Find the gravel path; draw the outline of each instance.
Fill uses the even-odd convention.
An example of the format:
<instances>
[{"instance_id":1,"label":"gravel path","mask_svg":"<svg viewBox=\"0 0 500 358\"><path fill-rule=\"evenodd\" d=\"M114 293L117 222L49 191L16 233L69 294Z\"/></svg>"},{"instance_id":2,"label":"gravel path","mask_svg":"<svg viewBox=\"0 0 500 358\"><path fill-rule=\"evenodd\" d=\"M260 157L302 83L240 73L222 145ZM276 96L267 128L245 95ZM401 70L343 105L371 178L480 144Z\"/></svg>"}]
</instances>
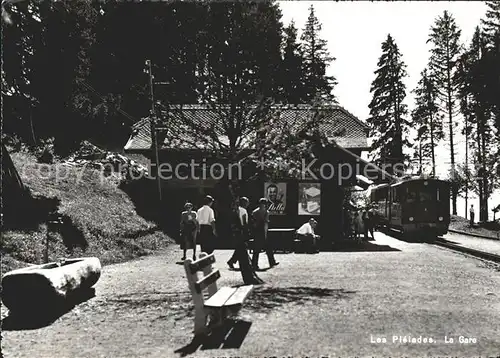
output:
<instances>
[{"instance_id":1,"label":"gravel path","mask_svg":"<svg viewBox=\"0 0 500 358\"><path fill-rule=\"evenodd\" d=\"M192 355L198 357L328 356L332 357L363 356L385 357L392 356L498 356L500 350L500 272L475 259L430 245L405 243L376 232L377 244L394 251L326 252L317 255L295 254L277 255L280 266L259 274L267 283L254 292L239 317L239 321L225 341L213 339L211 343L198 348ZM175 263L179 256L179 251L167 250L161 254L122 264L107 266L96 288L96 297L78 306L49 326L40 329L2 332L2 345L4 357L179 357L175 351L189 344L192 338L193 312L182 266ZM230 251L216 251L217 265L222 271L222 285L241 284L240 272L229 271L225 266ZM393 336L430 337L437 343L407 343L393 342ZM476 343L459 343L459 335L477 339ZM262 256L261 267L267 267L266 259ZM388 343L371 343L377 339Z\"/></svg>"},{"instance_id":2,"label":"gravel path","mask_svg":"<svg viewBox=\"0 0 500 358\"><path fill-rule=\"evenodd\" d=\"M500 255L500 241L493 240L489 239L484 239L471 236L454 233L448 233L442 237L449 241L460 245L465 247L482 251L489 252L495 254Z\"/></svg>"}]
</instances>

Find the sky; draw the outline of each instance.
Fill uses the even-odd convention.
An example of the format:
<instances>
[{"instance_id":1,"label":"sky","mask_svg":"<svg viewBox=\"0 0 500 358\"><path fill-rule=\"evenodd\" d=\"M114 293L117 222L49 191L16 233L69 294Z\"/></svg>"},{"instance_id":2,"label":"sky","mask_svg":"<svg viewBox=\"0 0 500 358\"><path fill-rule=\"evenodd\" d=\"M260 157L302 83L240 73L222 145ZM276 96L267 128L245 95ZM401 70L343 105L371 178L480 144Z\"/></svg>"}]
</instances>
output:
<instances>
[{"instance_id":1,"label":"sky","mask_svg":"<svg viewBox=\"0 0 500 358\"><path fill-rule=\"evenodd\" d=\"M486 12L485 2L463 1L448 2L444 1L429 2L425 1L395 2L341 1L278 1L282 14L282 20L285 26L293 20L300 34L307 20L310 4L314 6L316 15L322 25L320 37L327 41L330 54L337 59L328 67L327 74L335 76L338 82L334 92L340 105L363 121L369 116L369 104L372 98L370 88L381 52L381 45L390 33L401 51L408 75L405 81L407 88L406 103L410 112L413 108L414 97L411 92L416 86L420 78L420 73L427 65L431 46L427 41L431 27L437 17L447 10L452 14L462 32L461 40L466 46L470 43L475 27L479 25ZM450 167L450 147L444 140L437 149L437 162L438 176L445 178ZM455 137L457 163L463 161L465 152L465 140L458 132ZM500 204L500 192L493 195L490 206ZM459 200L459 214L463 215L465 204ZM480 205L474 201L476 208Z\"/></svg>"},{"instance_id":2,"label":"sky","mask_svg":"<svg viewBox=\"0 0 500 358\"><path fill-rule=\"evenodd\" d=\"M484 2L461 1L451 2L431 2L423 1L401 2L379 2L357 1L352 2L320 1L279 1L283 16L282 20L286 27L292 19L301 33L307 19L310 5L314 6L316 15L323 26L321 37L327 41L330 54L337 59L328 68L328 74L334 75L339 82L334 91L340 104L360 119L365 120L369 114L368 104L371 100L370 88L381 52L381 45L390 33L398 45L407 66L408 77L406 83L408 91L414 89L419 79L421 71L425 68L428 62L430 45L426 43L432 25L437 17L447 10L454 16L459 27L462 31L462 41L468 44L476 27L487 10ZM413 100L408 98L407 103L411 108Z\"/></svg>"}]
</instances>

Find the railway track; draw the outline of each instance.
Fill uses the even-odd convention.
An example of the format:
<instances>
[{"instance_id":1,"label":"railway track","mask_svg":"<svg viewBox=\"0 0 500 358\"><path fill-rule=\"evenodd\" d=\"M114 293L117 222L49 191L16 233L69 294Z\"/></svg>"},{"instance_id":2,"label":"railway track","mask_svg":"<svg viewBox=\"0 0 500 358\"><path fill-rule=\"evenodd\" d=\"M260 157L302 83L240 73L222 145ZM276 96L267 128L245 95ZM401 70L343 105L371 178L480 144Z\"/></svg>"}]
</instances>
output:
<instances>
[{"instance_id":1,"label":"railway track","mask_svg":"<svg viewBox=\"0 0 500 358\"><path fill-rule=\"evenodd\" d=\"M452 250L469 254L473 256L498 263L500 263L500 255L495 254L470 248L448 242L444 238L440 238L432 244L447 248Z\"/></svg>"}]
</instances>

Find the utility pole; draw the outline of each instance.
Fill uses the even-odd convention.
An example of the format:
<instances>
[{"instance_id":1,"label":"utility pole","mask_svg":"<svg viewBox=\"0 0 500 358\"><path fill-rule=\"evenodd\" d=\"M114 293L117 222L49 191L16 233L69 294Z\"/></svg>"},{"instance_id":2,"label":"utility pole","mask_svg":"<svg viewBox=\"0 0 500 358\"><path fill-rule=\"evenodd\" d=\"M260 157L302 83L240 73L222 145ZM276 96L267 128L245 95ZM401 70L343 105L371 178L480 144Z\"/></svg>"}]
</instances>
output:
<instances>
[{"instance_id":1,"label":"utility pole","mask_svg":"<svg viewBox=\"0 0 500 358\"><path fill-rule=\"evenodd\" d=\"M158 148L156 128L156 120L157 122L154 95L154 87L151 60L146 60L146 70L149 76L150 98L151 102L150 119L150 123L152 158L154 158L156 167L155 174L157 182L159 198L160 202L162 201L161 178L160 179L159 161Z\"/></svg>"}]
</instances>

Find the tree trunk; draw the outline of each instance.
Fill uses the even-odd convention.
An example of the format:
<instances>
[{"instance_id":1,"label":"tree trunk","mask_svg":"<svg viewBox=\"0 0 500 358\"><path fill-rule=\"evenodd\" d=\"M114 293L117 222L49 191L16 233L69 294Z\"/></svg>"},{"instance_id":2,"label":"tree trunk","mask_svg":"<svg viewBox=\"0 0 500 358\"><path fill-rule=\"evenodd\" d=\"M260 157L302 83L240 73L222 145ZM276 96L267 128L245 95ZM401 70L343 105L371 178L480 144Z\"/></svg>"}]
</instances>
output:
<instances>
[{"instance_id":1,"label":"tree trunk","mask_svg":"<svg viewBox=\"0 0 500 358\"><path fill-rule=\"evenodd\" d=\"M33 123L32 108L31 101L29 105L30 107L30 117L29 115L30 121L30 126L32 138L34 148L36 145L36 139L34 129Z\"/></svg>"},{"instance_id":2,"label":"tree trunk","mask_svg":"<svg viewBox=\"0 0 500 358\"><path fill-rule=\"evenodd\" d=\"M422 169L423 171L422 164L423 166L422 161L422 142L420 138L419 140L419 175L422 175Z\"/></svg>"},{"instance_id":3,"label":"tree trunk","mask_svg":"<svg viewBox=\"0 0 500 358\"><path fill-rule=\"evenodd\" d=\"M483 164L482 161L483 156L482 153L482 134L481 136L482 131L481 118L480 109L476 107L477 134L477 159L479 163L480 168L479 173L482 173ZM484 189L483 187L484 183L480 176L478 181L479 195L479 219L481 222L482 209L481 211L484 194Z\"/></svg>"},{"instance_id":4,"label":"tree trunk","mask_svg":"<svg viewBox=\"0 0 500 358\"><path fill-rule=\"evenodd\" d=\"M453 117L452 98L452 94L451 65L449 60L447 66L447 104L449 124L449 131L450 149L451 163L452 179L453 177L452 186L452 214L457 216L457 188L455 175L456 175L454 146L453 127Z\"/></svg>"},{"instance_id":5,"label":"tree trunk","mask_svg":"<svg viewBox=\"0 0 500 358\"><path fill-rule=\"evenodd\" d=\"M482 130L481 133L481 151L482 157L481 159L483 191L482 202L480 202L480 221L484 222L488 221L488 195L489 197L488 188L488 182L486 166L486 138L484 125L485 118L484 111L481 111L480 115L481 115L480 121Z\"/></svg>"},{"instance_id":6,"label":"tree trunk","mask_svg":"<svg viewBox=\"0 0 500 358\"><path fill-rule=\"evenodd\" d=\"M435 177L435 149L434 138L434 134L433 117L431 113L430 116L430 134L431 146L432 172L432 176Z\"/></svg>"}]
</instances>

